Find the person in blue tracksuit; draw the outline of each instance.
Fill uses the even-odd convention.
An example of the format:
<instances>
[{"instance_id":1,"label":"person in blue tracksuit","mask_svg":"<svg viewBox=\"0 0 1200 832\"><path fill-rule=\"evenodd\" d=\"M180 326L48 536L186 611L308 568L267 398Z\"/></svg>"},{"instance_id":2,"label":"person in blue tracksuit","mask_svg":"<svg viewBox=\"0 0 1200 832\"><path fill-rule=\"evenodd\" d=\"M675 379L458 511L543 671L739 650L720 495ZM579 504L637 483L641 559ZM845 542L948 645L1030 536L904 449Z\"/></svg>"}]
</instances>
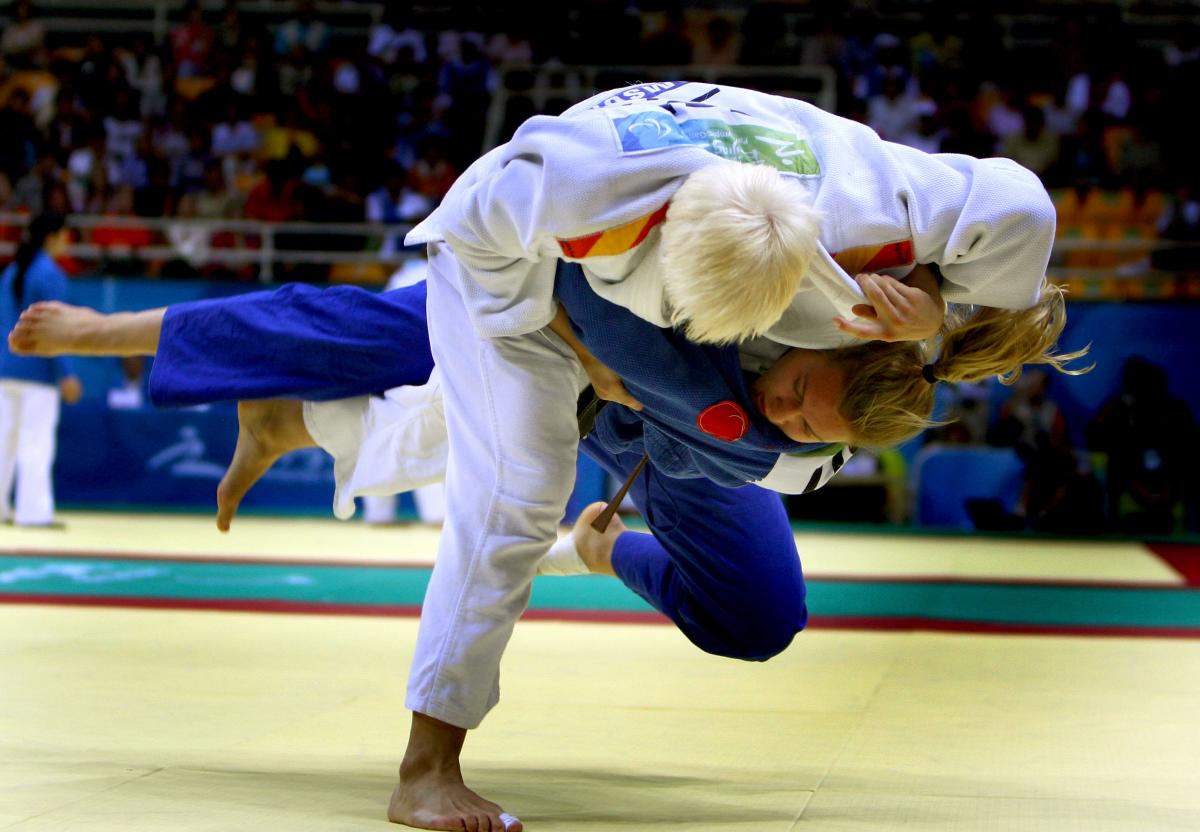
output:
<instances>
[{"instance_id":1,"label":"person in blue tracksuit","mask_svg":"<svg viewBox=\"0 0 1200 832\"><path fill-rule=\"evenodd\" d=\"M54 505L51 471L56 451L56 434L61 400L73 405L82 396L82 388L68 357L30 357L14 355L6 344L0 344L0 519L22 526L52 526ZM0 325L10 330L24 310L37 301L65 300L67 293L67 278L52 257L67 239L62 215L44 214L32 220L14 258L0 276ZM11 499L15 477L15 501Z\"/></svg>"}]
</instances>

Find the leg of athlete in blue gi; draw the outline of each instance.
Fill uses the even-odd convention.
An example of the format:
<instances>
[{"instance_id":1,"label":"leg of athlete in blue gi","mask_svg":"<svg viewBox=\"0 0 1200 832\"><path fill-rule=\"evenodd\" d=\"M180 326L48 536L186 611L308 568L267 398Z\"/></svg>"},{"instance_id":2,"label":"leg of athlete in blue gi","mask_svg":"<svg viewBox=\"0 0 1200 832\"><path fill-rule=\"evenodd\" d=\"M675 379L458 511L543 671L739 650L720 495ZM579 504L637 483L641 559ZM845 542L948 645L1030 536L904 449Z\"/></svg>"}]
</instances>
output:
<instances>
[{"instance_id":1,"label":"leg of athlete in blue gi","mask_svg":"<svg viewBox=\"0 0 1200 832\"><path fill-rule=\"evenodd\" d=\"M748 660L765 660L785 649L806 623L805 585L793 533L778 494L751 485L728 489L705 479L678 479L662 476L650 463L629 492L653 534L628 531L617 539L611 561L619 580L669 618L694 644L709 653ZM612 453L591 435L580 446L585 453L620 479L625 479L642 457L632 452Z\"/></svg>"},{"instance_id":2,"label":"leg of athlete in blue gi","mask_svg":"<svg viewBox=\"0 0 1200 832\"><path fill-rule=\"evenodd\" d=\"M432 366L425 315L425 283L379 295L348 286L320 291L305 286L175 306L166 312L151 378L152 399L160 406L181 406L213 401L282 397L328 400L426 382ZM649 467L630 492L654 534L626 533L617 541L612 564L623 582L676 623L689 639L707 652L751 660L764 660L784 649L806 622L804 582L792 532L778 495L755 487L725 488L704 479L673 479ZM641 457L636 453L611 453L590 436L581 450L623 480Z\"/></svg>"},{"instance_id":3,"label":"leg of athlete in blue gi","mask_svg":"<svg viewBox=\"0 0 1200 832\"><path fill-rule=\"evenodd\" d=\"M337 399L427 382L433 366L426 319L426 283L378 294L355 287L336 287L323 290L293 283L277 290L173 305L166 311L150 378L150 398L156 406L173 407L215 402L287 397L310 400Z\"/></svg>"}]
</instances>

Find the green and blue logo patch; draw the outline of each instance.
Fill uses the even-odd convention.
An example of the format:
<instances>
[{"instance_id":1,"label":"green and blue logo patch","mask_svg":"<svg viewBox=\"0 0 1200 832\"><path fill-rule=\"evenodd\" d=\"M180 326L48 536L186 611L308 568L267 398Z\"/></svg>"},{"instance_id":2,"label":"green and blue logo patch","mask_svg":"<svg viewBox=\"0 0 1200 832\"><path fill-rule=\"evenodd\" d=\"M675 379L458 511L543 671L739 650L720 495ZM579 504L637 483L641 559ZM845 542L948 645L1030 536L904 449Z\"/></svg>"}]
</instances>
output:
<instances>
[{"instance_id":1,"label":"green and blue logo patch","mask_svg":"<svg viewBox=\"0 0 1200 832\"><path fill-rule=\"evenodd\" d=\"M807 140L798 135L751 123L731 123L716 119L690 118L678 120L665 111L644 111L613 119L613 123L624 152L630 153L680 145L698 146L717 156L735 161L767 165L782 172L802 176L820 176L820 165Z\"/></svg>"}]
</instances>

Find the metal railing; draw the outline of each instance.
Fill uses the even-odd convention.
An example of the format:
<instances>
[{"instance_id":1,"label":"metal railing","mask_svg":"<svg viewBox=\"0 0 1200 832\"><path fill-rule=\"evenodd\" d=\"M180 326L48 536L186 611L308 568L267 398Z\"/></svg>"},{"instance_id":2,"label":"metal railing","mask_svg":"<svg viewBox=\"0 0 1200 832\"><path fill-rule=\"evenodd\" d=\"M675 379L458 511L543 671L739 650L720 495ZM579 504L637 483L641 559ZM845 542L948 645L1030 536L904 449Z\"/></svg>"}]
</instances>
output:
<instances>
[{"instance_id":1,"label":"metal railing","mask_svg":"<svg viewBox=\"0 0 1200 832\"><path fill-rule=\"evenodd\" d=\"M254 266L259 280L268 283L276 277L280 266L399 265L414 253L403 248L403 236L413 227L409 224L338 223L274 223L244 220L163 219L98 215L74 215L68 218L68 226L76 230L79 239L63 252L76 260L102 265L107 262L135 260L147 263L183 261L194 267L213 265L232 267ZM1152 266L1152 255L1165 251L1200 250L1200 244L1151 239L1104 240L1061 238L1056 242L1049 272L1053 280L1133 280L1174 275ZM0 213L0 263L12 255L28 216L24 214ZM120 241L108 245L94 240L96 230L103 229L102 238L111 237L110 230L147 232L136 246ZM1104 255L1112 264L1099 266L1069 264L1068 255L1082 252Z\"/></svg>"},{"instance_id":2,"label":"metal railing","mask_svg":"<svg viewBox=\"0 0 1200 832\"><path fill-rule=\"evenodd\" d=\"M172 25L183 19L185 0L58 0L33 0L33 13L48 32L150 34L157 43L164 41ZM382 19L384 3L360 3L316 2L316 9L320 18L335 35L365 35L370 27ZM242 0L237 6L244 19L259 23L283 22L297 9L295 0ZM215 18L225 6L224 0L200 0L200 5L206 14ZM7 22L15 0L0 3L0 18Z\"/></svg>"},{"instance_id":3,"label":"metal railing","mask_svg":"<svg viewBox=\"0 0 1200 832\"><path fill-rule=\"evenodd\" d=\"M401 243L411 224L333 223L274 223L246 220L169 219L98 215L71 215L67 221L68 227L76 230L80 239L66 247L64 254L76 260L100 264L115 260L137 260L145 263L183 261L194 267L209 265L258 267L258 280L269 283L275 276L277 265L398 265L412 255L404 251ZM93 238L97 231L147 232L145 243L96 243ZM3 234L5 228L15 231L27 224L26 214L0 214L0 237L18 237L15 233ZM10 239L0 239L0 259L14 254L17 243Z\"/></svg>"}]
</instances>

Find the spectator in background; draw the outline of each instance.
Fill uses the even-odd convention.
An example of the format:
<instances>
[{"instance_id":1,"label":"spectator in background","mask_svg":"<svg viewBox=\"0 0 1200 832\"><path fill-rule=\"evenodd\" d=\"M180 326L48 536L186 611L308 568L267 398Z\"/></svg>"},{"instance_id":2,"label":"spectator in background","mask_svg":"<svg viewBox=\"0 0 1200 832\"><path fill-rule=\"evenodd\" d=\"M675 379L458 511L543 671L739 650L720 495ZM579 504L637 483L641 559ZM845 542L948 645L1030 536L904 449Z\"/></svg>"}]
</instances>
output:
<instances>
[{"instance_id":1,"label":"spectator in background","mask_svg":"<svg viewBox=\"0 0 1200 832\"><path fill-rule=\"evenodd\" d=\"M12 9L12 20L6 25L0 38L0 52L12 67L28 69L45 65L45 30L41 22L34 18L30 0L17 0Z\"/></svg>"},{"instance_id":2,"label":"spectator in background","mask_svg":"<svg viewBox=\"0 0 1200 832\"><path fill-rule=\"evenodd\" d=\"M906 76L898 73L891 73L884 79L879 93L868 97L867 114L868 123L883 139L894 142L900 140L914 130L918 117L916 109L917 101L916 96L908 88Z\"/></svg>"},{"instance_id":3,"label":"spectator in background","mask_svg":"<svg viewBox=\"0 0 1200 832\"><path fill-rule=\"evenodd\" d=\"M244 40L246 35L238 6L238 0L226 0L222 13L221 21L217 29L217 38L216 45L223 53L236 55L243 51L245 45Z\"/></svg>"},{"instance_id":4,"label":"spectator in background","mask_svg":"<svg viewBox=\"0 0 1200 832\"><path fill-rule=\"evenodd\" d=\"M940 153L945 132L940 120L937 106L932 100L922 99L916 102L914 106L914 112L917 118L912 128L906 134L899 136L899 142L927 153Z\"/></svg>"},{"instance_id":5,"label":"spectator in background","mask_svg":"<svg viewBox=\"0 0 1200 832\"><path fill-rule=\"evenodd\" d=\"M240 103L231 98L227 103L223 119L212 126L210 149L212 156L222 160L229 156L257 153L261 145L261 138L257 129L244 116Z\"/></svg>"},{"instance_id":6,"label":"spectator in background","mask_svg":"<svg viewBox=\"0 0 1200 832\"><path fill-rule=\"evenodd\" d=\"M14 185L10 199L11 203L18 209L37 216L46 210L45 196L48 189L61 180L62 173L54 156L47 153L39 157L35 165L22 177Z\"/></svg>"},{"instance_id":7,"label":"spectator in background","mask_svg":"<svg viewBox=\"0 0 1200 832\"><path fill-rule=\"evenodd\" d=\"M298 0L295 16L284 23L276 30L274 41L274 50L276 55L306 62L325 52L329 44L330 34L328 26L318 17L312 0Z\"/></svg>"},{"instance_id":8,"label":"spectator in background","mask_svg":"<svg viewBox=\"0 0 1200 832\"><path fill-rule=\"evenodd\" d=\"M1158 230L1160 238L1170 241L1195 244L1200 243L1200 174L1196 169L1183 176L1159 222ZM1155 269L1185 272L1200 272L1200 248L1176 248L1155 251L1152 256L1152 264Z\"/></svg>"},{"instance_id":9,"label":"spectator in background","mask_svg":"<svg viewBox=\"0 0 1200 832\"><path fill-rule=\"evenodd\" d=\"M264 177L249 193L245 206L245 218L269 222L290 222L304 219L305 209L302 190L303 186L296 169L296 156L289 159L272 159L266 163Z\"/></svg>"},{"instance_id":10,"label":"spectator in background","mask_svg":"<svg viewBox=\"0 0 1200 832\"><path fill-rule=\"evenodd\" d=\"M153 243L154 237L150 229L138 223L126 220L134 215L134 189L128 185L112 187L103 212L105 216L121 218L125 221L109 224L100 224L93 228L90 234L90 242L104 250L102 269L109 274L125 276L144 275L145 269L139 252Z\"/></svg>"},{"instance_id":11,"label":"spectator in background","mask_svg":"<svg viewBox=\"0 0 1200 832\"><path fill-rule=\"evenodd\" d=\"M260 53L264 48L259 37L251 33L245 37L243 44L235 55L230 77L230 86L233 91L247 100L255 100L263 91L264 85L260 83Z\"/></svg>"},{"instance_id":12,"label":"spectator in background","mask_svg":"<svg viewBox=\"0 0 1200 832\"><path fill-rule=\"evenodd\" d=\"M74 94L69 89L60 88L55 97L54 115L44 131L46 150L55 155L60 164L65 164L72 150L83 143L83 139L89 119L78 108Z\"/></svg>"},{"instance_id":13,"label":"spectator in background","mask_svg":"<svg viewBox=\"0 0 1200 832\"><path fill-rule=\"evenodd\" d=\"M104 117L103 123L106 139L105 147L109 181L114 184L139 185L138 179L142 166L137 157L137 147L146 127L138 114L132 91L123 84L114 94L110 113Z\"/></svg>"},{"instance_id":14,"label":"spectator in background","mask_svg":"<svg viewBox=\"0 0 1200 832\"><path fill-rule=\"evenodd\" d=\"M1128 124L1128 132L1124 137L1116 151L1115 166L1114 172L1119 179L1138 189L1157 188L1167 179L1164 146L1141 122L1135 121Z\"/></svg>"},{"instance_id":15,"label":"spectator in background","mask_svg":"<svg viewBox=\"0 0 1200 832\"><path fill-rule=\"evenodd\" d=\"M105 137L103 130L95 126L90 126L81 136L83 142L81 146L71 152L67 161L67 190L72 211L76 213L99 213L102 206L97 200L98 196L107 192L107 174L104 149Z\"/></svg>"},{"instance_id":16,"label":"spectator in background","mask_svg":"<svg viewBox=\"0 0 1200 832\"><path fill-rule=\"evenodd\" d=\"M1095 111L1103 114L1108 122L1120 122L1127 119L1132 103L1132 95L1120 69L1112 63L1112 59L1096 50L1087 67L1075 73L1068 81L1065 99L1067 108L1078 116Z\"/></svg>"},{"instance_id":17,"label":"spectator in background","mask_svg":"<svg viewBox=\"0 0 1200 832\"><path fill-rule=\"evenodd\" d=\"M456 167L464 167L478 155L490 99L493 79L491 67L481 49L474 39L463 38L460 45L460 59L448 61L442 68L439 80L440 97L444 103L449 134L448 154Z\"/></svg>"},{"instance_id":18,"label":"spectator in background","mask_svg":"<svg viewBox=\"0 0 1200 832\"><path fill-rule=\"evenodd\" d=\"M149 36L139 36L133 40L132 48L127 50L123 49L116 51L127 85L139 95L139 114L144 117L156 117L164 115L166 111L167 99L164 89L164 74L161 60L153 50Z\"/></svg>"},{"instance_id":19,"label":"spectator in background","mask_svg":"<svg viewBox=\"0 0 1200 832\"><path fill-rule=\"evenodd\" d=\"M702 66L733 66L737 64L741 45L735 26L727 16L720 14L713 14L708 20L703 28L704 35L697 40L693 54L693 63Z\"/></svg>"},{"instance_id":20,"label":"spectator in background","mask_svg":"<svg viewBox=\"0 0 1200 832\"><path fill-rule=\"evenodd\" d=\"M1041 108L1027 104L1022 113L1023 128L1020 132L1009 137L1001 142L1000 153L1042 176L1057 163L1060 154L1061 138L1046 126L1045 116Z\"/></svg>"},{"instance_id":21,"label":"spectator in background","mask_svg":"<svg viewBox=\"0 0 1200 832\"><path fill-rule=\"evenodd\" d=\"M942 418L946 423L932 429L928 436L928 441L964 445L980 445L986 442L990 392L989 384L982 382L960 382L953 384L945 385L943 391L945 412Z\"/></svg>"},{"instance_id":22,"label":"spectator in background","mask_svg":"<svg viewBox=\"0 0 1200 832\"><path fill-rule=\"evenodd\" d=\"M928 26L910 41L914 73L920 78L931 72L940 72L957 73L963 71L965 42L954 30L953 11L952 4L942 3L943 8L929 9L925 16Z\"/></svg>"},{"instance_id":23,"label":"spectator in background","mask_svg":"<svg viewBox=\"0 0 1200 832\"><path fill-rule=\"evenodd\" d=\"M95 114L103 114L111 100L113 70L121 71L115 67L109 51L98 35L88 35L85 41L84 50L76 69L76 87L80 101L84 108Z\"/></svg>"},{"instance_id":24,"label":"spectator in background","mask_svg":"<svg viewBox=\"0 0 1200 832\"><path fill-rule=\"evenodd\" d=\"M393 66L401 55L402 50L407 49L415 63L424 64L427 58L424 34L409 25L411 10L407 3L390 3L385 5L381 22L372 28L369 35L368 55L387 67Z\"/></svg>"},{"instance_id":25,"label":"spectator in background","mask_svg":"<svg viewBox=\"0 0 1200 832\"><path fill-rule=\"evenodd\" d=\"M419 156L408 170L408 185L413 192L427 200L431 208L439 204L455 181L457 173L447 158L443 150L441 141L431 137L425 137L420 143L418 149Z\"/></svg>"},{"instance_id":26,"label":"spectator in background","mask_svg":"<svg viewBox=\"0 0 1200 832\"><path fill-rule=\"evenodd\" d=\"M1107 477L1110 514L1121 532L1138 535L1174 533L1183 529L1186 499L1194 492L1189 483L1196 464L1196 428L1186 403L1169 395L1167 375L1162 368L1136 356L1128 360L1123 368L1120 392L1107 401L1088 429L1088 447L1108 455Z\"/></svg>"},{"instance_id":27,"label":"spectator in background","mask_svg":"<svg viewBox=\"0 0 1200 832\"><path fill-rule=\"evenodd\" d=\"M277 112L278 123L266 129L262 136L262 156L269 160L285 159L295 151L304 157L314 156L320 148L319 142L312 130L302 123L301 114L295 100L288 100Z\"/></svg>"},{"instance_id":28,"label":"spectator in background","mask_svg":"<svg viewBox=\"0 0 1200 832\"><path fill-rule=\"evenodd\" d=\"M642 46L642 62L651 65L682 66L691 65L694 48L686 27L686 19L682 6L675 4L670 4L662 15L661 25L645 37Z\"/></svg>"},{"instance_id":29,"label":"spectator in background","mask_svg":"<svg viewBox=\"0 0 1200 832\"><path fill-rule=\"evenodd\" d=\"M1047 171L1047 179L1054 185L1107 187L1113 179L1104 145L1104 127L1102 114L1095 110L1085 113L1078 123L1075 133L1062 138L1058 164Z\"/></svg>"},{"instance_id":30,"label":"spectator in background","mask_svg":"<svg viewBox=\"0 0 1200 832\"><path fill-rule=\"evenodd\" d=\"M171 29L169 37L174 64L179 77L184 78L202 77L208 75L215 39L215 32L204 22L202 10L197 0L188 0L184 9L185 21Z\"/></svg>"},{"instance_id":31,"label":"spectator in background","mask_svg":"<svg viewBox=\"0 0 1200 832\"><path fill-rule=\"evenodd\" d=\"M424 218L433 208L432 200L409 189L407 173L400 165L393 163L388 165L382 185L368 195L365 205L367 222L388 224L414 222Z\"/></svg>"},{"instance_id":32,"label":"spectator in background","mask_svg":"<svg viewBox=\"0 0 1200 832\"><path fill-rule=\"evenodd\" d=\"M178 194L171 188L169 166L166 160L154 153L150 136L144 133L138 144L138 157L144 169L144 177L141 183L135 186L134 205L134 213L139 216L155 218L173 216L177 211Z\"/></svg>"},{"instance_id":33,"label":"spectator in background","mask_svg":"<svg viewBox=\"0 0 1200 832\"><path fill-rule=\"evenodd\" d=\"M1104 531L1102 493L1098 482L1071 447L1067 425L1060 408L1048 394L1049 376L1039 370L1032 370L1022 375L1014 386L1013 394L1002 407L997 422L989 433L989 441L995 445L1012 448L1025 465L1023 486L1013 517L1015 526L1043 532L1073 534L1095 534Z\"/></svg>"},{"instance_id":34,"label":"spectator in background","mask_svg":"<svg viewBox=\"0 0 1200 832\"><path fill-rule=\"evenodd\" d=\"M13 87L0 110L0 174L6 177L10 185L20 179L35 163L38 135L30 109L29 94L22 87Z\"/></svg>"},{"instance_id":35,"label":"spectator in background","mask_svg":"<svg viewBox=\"0 0 1200 832\"><path fill-rule=\"evenodd\" d=\"M181 197L179 214L202 219L219 220L241 218L245 200L238 192L227 187L221 163L214 159L207 163L202 187Z\"/></svg>"},{"instance_id":36,"label":"spectator in background","mask_svg":"<svg viewBox=\"0 0 1200 832\"><path fill-rule=\"evenodd\" d=\"M69 357L37 358L15 356L8 350L7 339L0 339L0 519L22 526L53 526L54 503L51 473L56 452L56 434L61 401L74 405L82 397L82 388ZM11 264L0 275L0 327L10 332L23 310L36 301L68 300L67 277L53 259L67 240L62 215L40 215L31 222ZM11 497L15 477L16 482L15 507Z\"/></svg>"},{"instance_id":37,"label":"spectator in background","mask_svg":"<svg viewBox=\"0 0 1200 832\"><path fill-rule=\"evenodd\" d=\"M1017 96L1011 88L1004 86L994 89L995 97L985 115L985 122L988 132L1001 143L1014 136L1021 134L1025 128L1023 117L1016 100Z\"/></svg>"}]
</instances>

